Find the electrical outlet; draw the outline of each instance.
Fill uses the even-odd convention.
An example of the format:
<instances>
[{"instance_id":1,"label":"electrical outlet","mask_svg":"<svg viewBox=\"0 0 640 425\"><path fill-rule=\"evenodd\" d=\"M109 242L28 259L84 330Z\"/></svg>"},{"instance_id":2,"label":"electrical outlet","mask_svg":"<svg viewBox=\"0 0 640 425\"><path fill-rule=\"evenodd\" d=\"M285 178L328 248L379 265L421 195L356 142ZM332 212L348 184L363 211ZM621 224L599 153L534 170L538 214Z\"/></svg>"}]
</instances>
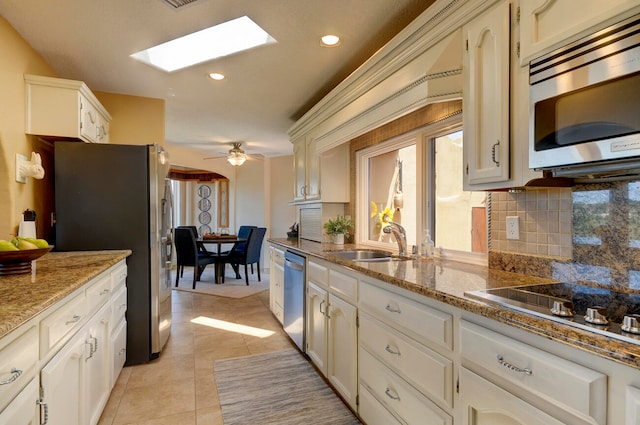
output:
<instances>
[{"instance_id":1,"label":"electrical outlet","mask_svg":"<svg viewBox=\"0 0 640 425\"><path fill-rule=\"evenodd\" d=\"M510 239L519 240L519 217L515 216L507 216L506 219L506 238Z\"/></svg>"}]
</instances>

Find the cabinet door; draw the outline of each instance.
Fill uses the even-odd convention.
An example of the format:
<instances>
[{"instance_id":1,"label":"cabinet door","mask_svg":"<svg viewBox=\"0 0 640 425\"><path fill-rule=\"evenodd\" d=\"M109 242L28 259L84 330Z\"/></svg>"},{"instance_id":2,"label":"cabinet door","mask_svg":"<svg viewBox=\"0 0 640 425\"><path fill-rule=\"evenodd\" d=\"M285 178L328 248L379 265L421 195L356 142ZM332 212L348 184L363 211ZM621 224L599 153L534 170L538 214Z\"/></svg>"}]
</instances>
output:
<instances>
[{"instance_id":1,"label":"cabinet door","mask_svg":"<svg viewBox=\"0 0 640 425\"><path fill-rule=\"evenodd\" d=\"M307 282L306 299L306 353L322 373L326 376L327 372L327 337L326 310L328 307L328 298L327 291L319 287L311 282Z\"/></svg>"},{"instance_id":2,"label":"cabinet door","mask_svg":"<svg viewBox=\"0 0 640 425\"><path fill-rule=\"evenodd\" d=\"M293 190L294 192L293 201L303 201L305 198L305 159L306 145L304 140L294 142L293 147L293 172L294 174L293 179L294 185Z\"/></svg>"},{"instance_id":3,"label":"cabinet door","mask_svg":"<svg viewBox=\"0 0 640 425\"><path fill-rule=\"evenodd\" d=\"M462 425L562 425L559 421L497 386L464 368L460 368L460 392L461 410L463 414Z\"/></svg>"},{"instance_id":4,"label":"cabinet door","mask_svg":"<svg viewBox=\"0 0 640 425\"><path fill-rule=\"evenodd\" d=\"M85 97L80 96L80 134L82 139L91 142L97 142L99 119L98 113Z\"/></svg>"},{"instance_id":5,"label":"cabinet door","mask_svg":"<svg viewBox=\"0 0 640 425\"><path fill-rule=\"evenodd\" d=\"M86 341L89 351L88 355L85 362L85 404L87 408L86 424L95 425L98 421L109 396L111 388L110 361L111 361L110 348L111 342L109 330L110 330L110 309L106 306L94 318L90 324Z\"/></svg>"},{"instance_id":6,"label":"cabinet door","mask_svg":"<svg viewBox=\"0 0 640 425\"><path fill-rule=\"evenodd\" d=\"M42 400L47 404L48 410L49 425L84 425L83 412L82 406L84 390L83 370L85 359L85 353L90 351L85 349L85 342L86 334L82 332L65 345L41 371Z\"/></svg>"},{"instance_id":7,"label":"cabinet door","mask_svg":"<svg viewBox=\"0 0 640 425\"><path fill-rule=\"evenodd\" d=\"M328 322L328 363L327 377L334 387L354 410L356 409L357 381L357 312L356 307L330 293L329 297Z\"/></svg>"},{"instance_id":8,"label":"cabinet door","mask_svg":"<svg viewBox=\"0 0 640 425\"><path fill-rule=\"evenodd\" d=\"M38 380L37 377L32 380L4 410L0 414L0 424L15 425L40 425L39 410L36 402L39 398L39 391Z\"/></svg>"},{"instance_id":9,"label":"cabinet door","mask_svg":"<svg viewBox=\"0 0 640 425\"><path fill-rule=\"evenodd\" d=\"M316 152L316 145L314 139L309 139L306 141L305 158L305 175L306 179L305 188L305 200L315 200L320 199L320 159Z\"/></svg>"},{"instance_id":10,"label":"cabinet door","mask_svg":"<svg viewBox=\"0 0 640 425\"><path fill-rule=\"evenodd\" d=\"M574 39L584 35L584 31L604 22L638 5L637 0L580 0L579 5L575 0L527 0L520 3L520 43L521 53L520 62L523 66L536 57L544 54ZM576 13L576 8L578 4L580 13Z\"/></svg>"},{"instance_id":11,"label":"cabinet door","mask_svg":"<svg viewBox=\"0 0 640 425\"><path fill-rule=\"evenodd\" d=\"M475 184L505 181L509 179L510 159L509 115L510 41L510 4L505 1L463 27L464 43L463 66L464 83L463 94L463 118L464 136L465 178L468 184Z\"/></svg>"}]
</instances>

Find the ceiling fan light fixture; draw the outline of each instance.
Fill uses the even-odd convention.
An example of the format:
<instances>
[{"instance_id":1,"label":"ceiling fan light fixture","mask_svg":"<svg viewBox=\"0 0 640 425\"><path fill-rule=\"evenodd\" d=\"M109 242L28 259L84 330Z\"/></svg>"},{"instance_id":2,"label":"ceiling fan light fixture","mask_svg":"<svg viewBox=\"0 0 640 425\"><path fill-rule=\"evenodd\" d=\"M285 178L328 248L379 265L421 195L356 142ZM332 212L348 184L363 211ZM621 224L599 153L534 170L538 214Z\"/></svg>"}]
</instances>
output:
<instances>
[{"instance_id":1,"label":"ceiling fan light fixture","mask_svg":"<svg viewBox=\"0 0 640 425\"><path fill-rule=\"evenodd\" d=\"M233 143L233 148L229 150L229 155L228 153L227 159L230 164L236 166L240 166L246 161L247 157L245 153L241 148L241 143Z\"/></svg>"}]
</instances>

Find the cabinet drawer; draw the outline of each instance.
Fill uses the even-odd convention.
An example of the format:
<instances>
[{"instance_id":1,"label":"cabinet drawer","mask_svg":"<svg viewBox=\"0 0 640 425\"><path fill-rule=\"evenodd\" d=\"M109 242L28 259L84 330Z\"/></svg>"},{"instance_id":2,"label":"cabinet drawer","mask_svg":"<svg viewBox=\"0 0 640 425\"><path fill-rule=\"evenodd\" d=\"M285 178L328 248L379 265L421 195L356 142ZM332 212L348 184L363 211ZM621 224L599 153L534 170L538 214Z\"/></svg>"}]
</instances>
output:
<instances>
[{"instance_id":1,"label":"cabinet drawer","mask_svg":"<svg viewBox=\"0 0 640 425\"><path fill-rule=\"evenodd\" d=\"M367 425L401 425L401 423L369 392L365 386L360 385L359 390L359 412L360 416Z\"/></svg>"},{"instance_id":2,"label":"cabinet drawer","mask_svg":"<svg viewBox=\"0 0 640 425\"><path fill-rule=\"evenodd\" d=\"M16 337L13 333L3 338L3 344L0 348L0 411L6 407L9 403L35 375L36 366L38 359L38 339L36 326L32 326L25 330L20 328L15 331Z\"/></svg>"},{"instance_id":3,"label":"cabinet drawer","mask_svg":"<svg viewBox=\"0 0 640 425\"><path fill-rule=\"evenodd\" d=\"M396 374L376 359L364 349L359 349L360 368L360 384L366 387L368 391L389 410L393 412L406 423L413 424L448 425L452 424L452 418L439 408L435 404Z\"/></svg>"},{"instance_id":4,"label":"cabinet drawer","mask_svg":"<svg viewBox=\"0 0 640 425\"><path fill-rule=\"evenodd\" d=\"M125 263L117 265L115 269L111 272L111 292L116 293L119 288L126 286L127 271L127 267Z\"/></svg>"},{"instance_id":5,"label":"cabinet drawer","mask_svg":"<svg viewBox=\"0 0 640 425\"><path fill-rule=\"evenodd\" d=\"M110 384L112 389L115 384L120 374L126 360L126 347L127 323L126 321L122 321L115 331L112 333L111 337L112 349L111 353L112 357L111 366L111 380Z\"/></svg>"},{"instance_id":6,"label":"cabinet drawer","mask_svg":"<svg viewBox=\"0 0 640 425\"><path fill-rule=\"evenodd\" d=\"M98 278L98 280L86 289L86 295L88 307L88 312L92 313L96 311L110 299L111 293L111 280L109 275L105 275Z\"/></svg>"},{"instance_id":7,"label":"cabinet drawer","mask_svg":"<svg viewBox=\"0 0 640 425\"><path fill-rule=\"evenodd\" d=\"M85 320L87 313L87 306L85 294L81 293L65 304L41 321L40 326L40 360L44 359L51 350L57 345L69 339Z\"/></svg>"},{"instance_id":8,"label":"cabinet drawer","mask_svg":"<svg viewBox=\"0 0 640 425\"><path fill-rule=\"evenodd\" d=\"M317 284L328 286L328 269L326 266L316 263L312 261L308 261L306 271L307 275L307 279L312 281Z\"/></svg>"},{"instance_id":9,"label":"cabinet drawer","mask_svg":"<svg viewBox=\"0 0 640 425\"><path fill-rule=\"evenodd\" d=\"M125 314L127 310L127 288L123 287L114 295L113 300L111 306L111 326L115 327L125 318Z\"/></svg>"},{"instance_id":10,"label":"cabinet drawer","mask_svg":"<svg viewBox=\"0 0 640 425\"><path fill-rule=\"evenodd\" d=\"M342 295L346 299L350 301L355 303L357 299L357 292L358 280L354 277L347 275L335 270L331 269L329 271L329 281L330 287L333 292Z\"/></svg>"},{"instance_id":11,"label":"cabinet drawer","mask_svg":"<svg viewBox=\"0 0 640 425\"><path fill-rule=\"evenodd\" d=\"M275 248L274 247L272 252L273 254L273 258L274 262L282 266L284 266L284 252L281 250Z\"/></svg>"},{"instance_id":12,"label":"cabinet drawer","mask_svg":"<svg viewBox=\"0 0 640 425\"><path fill-rule=\"evenodd\" d=\"M359 337L361 346L380 360L387 366L431 398L448 406L452 407L453 391L453 368L452 361L415 342L363 313L360 317Z\"/></svg>"},{"instance_id":13,"label":"cabinet drawer","mask_svg":"<svg viewBox=\"0 0 640 425\"><path fill-rule=\"evenodd\" d=\"M522 393L521 397L527 399L526 394L531 394L578 416L592 418L599 424L606 424L607 398L607 376L549 353L520 342L467 321L461 321L461 349L464 366L489 379L498 377L514 385ZM530 373L524 371L526 368Z\"/></svg>"},{"instance_id":14,"label":"cabinet drawer","mask_svg":"<svg viewBox=\"0 0 640 425\"><path fill-rule=\"evenodd\" d=\"M385 323L428 345L434 343L451 351L452 345L452 334L453 320L451 315L365 282L361 281L359 297L359 306Z\"/></svg>"}]
</instances>

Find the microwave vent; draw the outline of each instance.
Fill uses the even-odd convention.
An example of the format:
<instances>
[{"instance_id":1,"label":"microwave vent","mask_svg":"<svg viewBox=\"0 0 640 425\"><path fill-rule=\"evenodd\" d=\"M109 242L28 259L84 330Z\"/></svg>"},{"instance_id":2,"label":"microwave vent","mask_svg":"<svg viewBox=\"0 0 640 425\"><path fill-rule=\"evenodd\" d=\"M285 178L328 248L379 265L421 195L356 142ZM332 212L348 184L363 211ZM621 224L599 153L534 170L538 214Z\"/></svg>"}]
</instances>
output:
<instances>
[{"instance_id":1,"label":"microwave vent","mask_svg":"<svg viewBox=\"0 0 640 425\"><path fill-rule=\"evenodd\" d=\"M164 2L173 7L177 9L192 3L196 2L198 0L163 0Z\"/></svg>"}]
</instances>

